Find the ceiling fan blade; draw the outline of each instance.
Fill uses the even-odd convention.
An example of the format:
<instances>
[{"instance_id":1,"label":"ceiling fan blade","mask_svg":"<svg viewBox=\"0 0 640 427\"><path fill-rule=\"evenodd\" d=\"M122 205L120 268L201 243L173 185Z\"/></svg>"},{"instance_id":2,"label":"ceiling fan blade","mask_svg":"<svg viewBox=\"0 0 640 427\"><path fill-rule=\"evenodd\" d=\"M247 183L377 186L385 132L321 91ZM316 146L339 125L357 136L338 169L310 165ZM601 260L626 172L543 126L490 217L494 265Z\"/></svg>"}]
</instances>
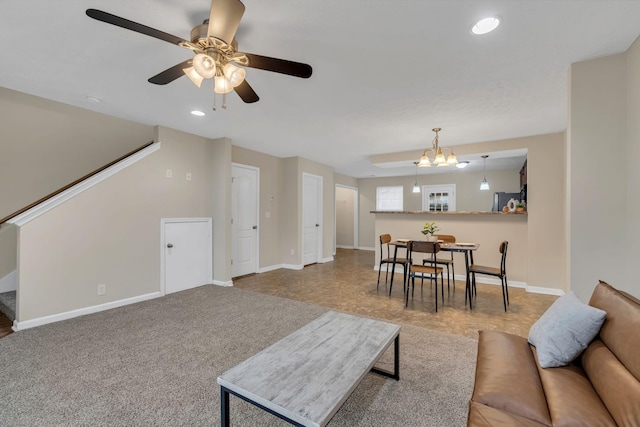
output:
<instances>
[{"instance_id":1,"label":"ceiling fan blade","mask_svg":"<svg viewBox=\"0 0 640 427\"><path fill-rule=\"evenodd\" d=\"M192 59L188 59L150 78L147 80L151 83L159 85L165 85L175 80L180 77L185 75L182 69L192 66Z\"/></svg>"},{"instance_id":2,"label":"ceiling fan blade","mask_svg":"<svg viewBox=\"0 0 640 427\"><path fill-rule=\"evenodd\" d=\"M87 16L100 21L117 26L146 35L174 44L179 45L186 40L150 27L141 24L106 12L94 9L87 9L86 12Z\"/></svg>"},{"instance_id":3,"label":"ceiling fan blade","mask_svg":"<svg viewBox=\"0 0 640 427\"><path fill-rule=\"evenodd\" d=\"M245 103L253 103L258 101L259 97L247 82L245 79L240 85L234 88L235 91Z\"/></svg>"},{"instance_id":4,"label":"ceiling fan blade","mask_svg":"<svg viewBox=\"0 0 640 427\"><path fill-rule=\"evenodd\" d=\"M231 44L245 10L244 4L239 0L212 0L211 5L207 36L217 38L230 45Z\"/></svg>"},{"instance_id":5,"label":"ceiling fan blade","mask_svg":"<svg viewBox=\"0 0 640 427\"><path fill-rule=\"evenodd\" d=\"M260 69L294 76L302 78L309 78L312 73L312 67L307 64L286 60L274 58L247 53L243 53L248 59L248 67Z\"/></svg>"}]
</instances>

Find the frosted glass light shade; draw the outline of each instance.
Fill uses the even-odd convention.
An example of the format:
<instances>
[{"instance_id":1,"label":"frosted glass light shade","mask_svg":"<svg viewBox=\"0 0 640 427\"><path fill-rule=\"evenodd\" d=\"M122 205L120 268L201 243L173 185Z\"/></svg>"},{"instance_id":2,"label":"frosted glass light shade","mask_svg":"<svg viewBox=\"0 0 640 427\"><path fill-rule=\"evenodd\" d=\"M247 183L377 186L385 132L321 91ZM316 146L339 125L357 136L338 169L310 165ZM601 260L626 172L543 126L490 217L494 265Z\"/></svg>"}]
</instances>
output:
<instances>
[{"instance_id":1,"label":"frosted glass light shade","mask_svg":"<svg viewBox=\"0 0 640 427\"><path fill-rule=\"evenodd\" d=\"M196 71L194 67L188 67L190 68L183 69L183 71L191 80L197 87L200 87L202 82L204 78Z\"/></svg>"},{"instance_id":2,"label":"frosted glass light shade","mask_svg":"<svg viewBox=\"0 0 640 427\"><path fill-rule=\"evenodd\" d=\"M216 71L216 67L215 62L213 58L205 54L200 53L195 56L193 60L193 67L197 73L201 75L204 78L210 78L214 77Z\"/></svg>"},{"instance_id":3,"label":"frosted glass light shade","mask_svg":"<svg viewBox=\"0 0 640 427\"><path fill-rule=\"evenodd\" d=\"M490 189L489 184L485 178L481 183L480 186L480 190L488 190Z\"/></svg>"},{"instance_id":4,"label":"frosted glass light shade","mask_svg":"<svg viewBox=\"0 0 640 427\"><path fill-rule=\"evenodd\" d=\"M223 68L224 76L228 79L232 86L232 87L236 87L241 84L244 80L246 75L246 70L242 68L236 66L228 62Z\"/></svg>"},{"instance_id":5,"label":"frosted glass light shade","mask_svg":"<svg viewBox=\"0 0 640 427\"><path fill-rule=\"evenodd\" d=\"M417 182L416 182L413 187L412 192L415 193L420 193L420 188Z\"/></svg>"},{"instance_id":6,"label":"frosted glass light shade","mask_svg":"<svg viewBox=\"0 0 640 427\"><path fill-rule=\"evenodd\" d=\"M431 164L427 155L423 155L420 159L418 163L418 167L430 167L431 165Z\"/></svg>"},{"instance_id":7,"label":"frosted glass light shade","mask_svg":"<svg viewBox=\"0 0 640 427\"><path fill-rule=\"evenodd\" d=\"M452 165L457 165L458 163L458 162L457 158L453 152L448 156L447 160L447 164Z\"/></svg>"},{"instance_id":8,"label":"frosted glass light shade","mask_svg":"<svg viewBox=\"0 0 640 427\"><path fill-rule=\"evenodd\" d=\"M434 164L439 165L446 162L445 158L441 150L439 149L434 160Z\"/></svg>"},{"instance_id":9,"label":"frosted glass light shade","mask_svg":"<svg viewBox=\"0 0 640 427\"><path fill-rule=\"evenodd\" d=\"M228 93L233 90L233 87L228 79L224 76L215 76L214 80L215 84L214 88L214 92L219 94L223 94Z\"/></svg>"}]
</instances>

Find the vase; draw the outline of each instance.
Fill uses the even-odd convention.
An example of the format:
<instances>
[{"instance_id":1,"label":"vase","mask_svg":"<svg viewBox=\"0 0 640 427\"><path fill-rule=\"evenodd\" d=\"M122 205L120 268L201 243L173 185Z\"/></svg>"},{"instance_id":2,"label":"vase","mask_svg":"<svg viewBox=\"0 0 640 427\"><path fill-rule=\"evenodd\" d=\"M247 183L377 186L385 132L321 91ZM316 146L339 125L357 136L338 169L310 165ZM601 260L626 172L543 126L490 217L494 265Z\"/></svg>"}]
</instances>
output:
<instances>
[{"instance_id":1,"label":"vase","mask_svg":"<svg viewBox=\"0 0 640 427\"><path fill-rule=\"evenodd\" d=\"M426 241L429 242L437 242L437 236L433 235L426 235Z\"/></svg>"}]
</instances>

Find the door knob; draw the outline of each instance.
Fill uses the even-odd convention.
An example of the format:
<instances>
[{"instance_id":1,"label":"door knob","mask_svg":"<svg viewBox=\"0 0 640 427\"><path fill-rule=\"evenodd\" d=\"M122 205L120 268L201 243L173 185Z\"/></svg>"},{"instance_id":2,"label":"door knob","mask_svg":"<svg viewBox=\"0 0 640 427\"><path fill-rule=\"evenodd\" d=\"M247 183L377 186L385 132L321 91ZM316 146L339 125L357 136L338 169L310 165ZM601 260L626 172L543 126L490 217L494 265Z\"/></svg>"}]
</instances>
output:
<instances>
[{"instance_id":1,"label":"door knob","mask_svg":"<svg viewBox=\"0 0 640 427\"><path fill-rule=\"evenodd\" d=\"M251 228L255 230L258 228L257 225L255 225Z\"/></svg>"},{"instance_id":2,"label":"door knob","mask_svg":"<svg viewBox=\"0 0 640 427\"><path fill-rule=\"evenodd\" d=\"M172 248L173 246L173 244L169 243L167 244L167 248Z\"/></svg>"},{"instance_id":3,"label":"door knob","mask_svg":"<svg viewBox=\"0 0 640 427\"><path fill-rule=\"evenodd\" d=\"M316 227L319 227L319 224L315 224Z\"/></svg>"}]
</instances>

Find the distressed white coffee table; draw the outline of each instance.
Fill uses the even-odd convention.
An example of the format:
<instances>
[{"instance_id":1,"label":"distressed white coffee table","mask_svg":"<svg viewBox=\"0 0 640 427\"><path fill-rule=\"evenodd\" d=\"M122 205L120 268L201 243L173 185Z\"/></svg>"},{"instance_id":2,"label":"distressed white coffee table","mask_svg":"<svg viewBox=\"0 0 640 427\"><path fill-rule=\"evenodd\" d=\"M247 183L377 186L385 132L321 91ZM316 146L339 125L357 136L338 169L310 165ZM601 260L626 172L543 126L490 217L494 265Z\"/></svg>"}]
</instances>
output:
<instances>
[{"instance_id":1,"label":"distressed white coffee table","mask_svg":"<svg viewBox=\"0 0 640 427\"><path fill-rule=\"evenodd\" d=\"M216 379L221 388L221 416L222 426L229 426L229 393L234 395L297 426L323 426L327 424L367 373L371 371L399 380L399 325L336 312L328 312L295 332L229 370ZM394 341L394 372L388 372L373 366L389 346Z\"/></svg>"}]
</instances>

